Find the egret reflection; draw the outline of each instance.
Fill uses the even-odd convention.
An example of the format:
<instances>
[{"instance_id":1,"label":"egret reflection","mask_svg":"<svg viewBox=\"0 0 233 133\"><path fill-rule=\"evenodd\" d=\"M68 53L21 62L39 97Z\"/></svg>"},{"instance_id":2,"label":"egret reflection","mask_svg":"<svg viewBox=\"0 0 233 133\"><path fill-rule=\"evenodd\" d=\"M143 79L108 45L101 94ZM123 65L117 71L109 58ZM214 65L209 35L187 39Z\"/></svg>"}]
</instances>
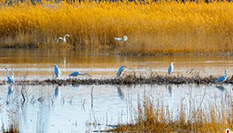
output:
<instances>
[{"instance_id":1,"label":"egret reflection","mask_svg":"<svg viewBox=\"0 0 233 133\"><path fill-rule=\"evenodd\" d=\"M7 103L9 103L9 101L13 99L13 91L14 89L12 85L10 85L8 86L7 99Z\"/></svg>"},{"instance_id":2,"label":"egret reflection","mask_svg":"<svg viewBox=\"0 0 233 133\"><path fill-rule=\"evenodd\" d=\"M216 85L215 87L219 90L220 90L222 95L225 95L226 88L224 87L222 86L224 85Z\"/></svg>"},{"instance_id":3,"label":"egret reflection","mask_svg":"<svg viewBox=\"0 0 233 133\"><path fill-rule=\"evenodd\" d=\"M118 94L122 101L123 99L124 101L124 93L122 91L120 86L117 86L117 90Z\"/></svg>"},{"instance_id":4,"label":"egret reflection","mask_svg":"<svg viewBox=\"0 0 233 133\"><path fill-rule=\"evenodd\" d=\"M54 95L55 99L59 99L60 97L60 91L58 86L56 86L54 93Z\"/></svg>"},{"instance_id":5,"label":"egret reflection","mask_svg":"<svg viewBox=\"0 0 233 133\"><path fill-rule=\"evenodd\" d=\"M172 97L173 93L172 95L172 89L171 85L168 85L169 96Z\"/></svg>"}]
</instances>

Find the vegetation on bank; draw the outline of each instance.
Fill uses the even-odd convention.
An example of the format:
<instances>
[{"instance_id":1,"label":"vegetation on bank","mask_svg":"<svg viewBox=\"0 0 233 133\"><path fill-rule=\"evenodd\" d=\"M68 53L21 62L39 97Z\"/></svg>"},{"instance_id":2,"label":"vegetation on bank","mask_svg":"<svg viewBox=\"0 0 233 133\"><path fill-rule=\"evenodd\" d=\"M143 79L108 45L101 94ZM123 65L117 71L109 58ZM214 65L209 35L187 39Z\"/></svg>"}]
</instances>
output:
<instances>
[{"instance_id":1,"label":"vegetation on bank","mask_svg":"<svg viewBox=\"0 0 233 133\"><path fill-rule=\"evenodd\" d=\"M174 112L170 111L168 107L164 107L161 102L155 103L150 97L145 97L142 103L139 101L137 110L138 114L133 121L136 123L130 124L125 124L127 125L121 124L118 125L114 128L105 131L112 132L225 132L227 128L233 130L233 107L232 98L227 95L224 97L226 101L220 103L210 104L204 107L202 105L198 105L192 104L192 106L186 107L181 103L180 105L180 109L176 110L177 117L173 116ZM204 100L204 95L203 98Z\"/></svg>"},{"instance_id":2,"label":"vegetation on bank","mask_svg":"<svg viewBox=\"0 0 233 133\"><path fill-rule=\"evenodd\" d=\"M54 48L61 47L66 48L79 47L112 48L123 54L133 54L138 53L145 54L164 53L168 54L175 53L204 53L233 52L233 42L233 3L229 2L215 2L207 4L202 1L181 3L175 2L148 2L144 3L134 2L85 2L68 4L64 2L57 4L49 2L44 2L41 4L32 5L27 2L16 4L12 6L1 4L0 11L0 47L17 47ZM67 37L67 44L58 44L57 40L59 36L63 36L68 33L71 37ZM129 38L127 42L116 42L113 37L122 37L126 34Z\"/></svg>"}]
</instances>

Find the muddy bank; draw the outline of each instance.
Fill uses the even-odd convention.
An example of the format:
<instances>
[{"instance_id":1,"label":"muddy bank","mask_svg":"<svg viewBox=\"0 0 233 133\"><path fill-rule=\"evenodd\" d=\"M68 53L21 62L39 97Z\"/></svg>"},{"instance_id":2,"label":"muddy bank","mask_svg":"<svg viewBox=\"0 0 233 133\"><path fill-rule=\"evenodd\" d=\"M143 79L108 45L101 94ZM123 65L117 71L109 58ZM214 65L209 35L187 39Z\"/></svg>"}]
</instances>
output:
<instances>
[{"instance_id":1,"label":"muddy bank","mask_svg":"<svg viewBox=\"0 0 233 133\"><path fill-rule=\"evenodd\" d=\"M194 76L196 77L188 77L178 76L179 77L172 76L164 76L159 75L148 78L139 77L131 76L127 76L122 78L102 79L56 79L36 80L26 80L16 81L15 84L18 85L101 85L105 84L114 85L121 85L140 84L215 84L215 79L216 81L217 77L210 76L206 77ZM224 83L231 84L233 84L233 76L232 76L228 78ZM6 84L5 80L0 83L2 84Z\"/></svg>"}]
</instances>

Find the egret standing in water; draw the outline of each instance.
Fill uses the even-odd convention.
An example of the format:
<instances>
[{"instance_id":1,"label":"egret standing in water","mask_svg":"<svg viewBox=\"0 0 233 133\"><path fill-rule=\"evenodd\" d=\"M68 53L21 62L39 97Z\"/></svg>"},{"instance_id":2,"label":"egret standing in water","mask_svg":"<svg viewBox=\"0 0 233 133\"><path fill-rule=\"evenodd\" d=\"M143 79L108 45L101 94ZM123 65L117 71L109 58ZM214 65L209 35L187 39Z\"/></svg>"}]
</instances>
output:
<instances>
[{"instance_id":1,"label":"egret standing in water","mask_svg":"<svg viewBox=\"0 0 233 133\"><path fill-rule=\"evenodd\" d=\"M10 84L14 84L15 83L14 80L14 76L13 79L11 74L11 76L9 75L8 74L8 68L4 68L6 69L7 83Z\"/></svg>"},{"instance_id":2,"label":"egret standing in water","mask_svg":"<svg viewBox=\"0 0 233 133\"><path fill-rule=\"evenodd\" d=\"M54 65L54 70L55 78L58 78L60 76L61 72L58 66L56 65Z\"/></svg>"},{"instance_id":3,"label":"egret standing in water","mask_svg":"<svg viewBox=\"0 0 233 133\"><path fill-rule=\"evenodd\" d=\"M71 37L69 36L71 35L67 34L63 37L59 37L57 41L57 42L62 41L64 43L66 43L66 37Z\"/></svg>"},{"instance_id":4,"label":"egret standing in water","mask_svg":"<svg viewBox=\"0 0 233 133\"><path fill-rule=\"evenodd\" d=\"M115 37L114 39L119 42L125 42L129 39L128 38L126 35L122 38Z\"/></svg>"},{"instance_id":5,"label":"egret standing in water","mask_svg":"<svg viewBox=\"0 0 233 133\"><path fill-rule=\"evenodd\" d=\"M171 75L174 69L173 62L171 62L170 66L168 68L168 74Z\"/></svg>"},{"instance_id":6,"label":"egret standing in water","mask_svg":"<svg viewBox=\"0 0 233 133\"><path fill-rule=\"evenodd\" d=\"M117 75L117 77L121 77L120 76L124 70L125 68L125 66L121 66L118 70Z\"/></svg>"},{"instance_id":7,"label":"egret standing in water","mask_svg":"<svg viewBox=\"0 0 233 133\"><path fill-rule=\"evenodd\" d=\"M14 82L14 68L11 68L11 77Z\"/></svg>"},{"instance_id":8,"label":"egret standing in water","mask_svg":"<svg viewBox=\"0 0 233 133\"><path fill-rule=\"evenodd\" d=\"M86 75L90 77L92 77L92 76L86 73L81 73L77 71L74 72L68 75L71 77L75 77L80 75L81 76L85 76Z\"/></svg>"},{"instance_id":9,"label":"egret standing in water","mask_svg":"<svg viewBox=\"0 0 233 133\"><path fill-rule=\"evenodd\" d=\"M225 75L218 78L215 82L216 83L222 83L226 81L228 76L228 70L225 70Z\"/></svg>"}]
</instances>

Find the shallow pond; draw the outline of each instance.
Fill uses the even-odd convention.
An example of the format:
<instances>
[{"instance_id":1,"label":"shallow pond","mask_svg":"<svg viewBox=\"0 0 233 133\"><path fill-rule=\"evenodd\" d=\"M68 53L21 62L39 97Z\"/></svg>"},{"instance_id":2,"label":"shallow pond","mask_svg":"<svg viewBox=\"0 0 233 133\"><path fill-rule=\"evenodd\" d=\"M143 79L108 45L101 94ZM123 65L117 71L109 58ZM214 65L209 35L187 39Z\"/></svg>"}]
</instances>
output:
<instances>
[{"instance_id":1,"label":"shallow pond","mask_svg":"<svg viewBox=\"0 0 233 133\"><path fill-rule=\"evenodd\" d=\"M137 112L137 107L138 101L143 99L144 94L153 97L153 101L162 103L164 107L168 107L172 113L175 120L178 114L176 112L179 110L182 103L185 108L185 112L189 114L190 108L208 108L210 103L215 105L217 107L221 107L221 104L225 102L224 98L233 96L232 86L230 85L219 86L211 85L207 86L185 85L175 86L177 85L152 85L112 86L108 85L92 86L86 85L88 86L79 85L81 86L64 86L60 87L54 86L25 86L24 90L27 90L27 98L23 106L21 92L22 86L13 86L13 90L10 86L1 86L0 99L1 110L0 117L1 120L0 125L2 125L2 121L6 127L12 115L18 124L19 122L19 128L21 132L81 132L105 129L106 128L110 128L106 125L115 125L118 123L130 123ZM100 125L92 126L94 123Z\"/></svg>"},{"instance_id":2,"label":"shallow pond","mask_svg":"<svg viewBox=\"0 0 233 133\"><path fill-rule=\"evenodd\" d=\"M6 67L15 69L15 79L22 79L24 76L27 79L43 79L52 78L53 65L56 64L59 66L62 72L61 79L68 78L68 76L66 76L72 72L77 70L81 72L85 72L93 75L93 78L104 78L115 77L117 69L122 65L124 65L127 67L126 71L131 71L131 70L143 72L154 71L160 74L166 74L170 62L174 62L174 75L182 74L185 75L189 71L193 70L198 71L203 75L210 75L210 74L219 76L220 74L224 74L224 70L227 69L229 70L229 74L233 73L233 56L207 56L203 57L181 56L173 56L141 57L134 56L134 57L119 56L115 56L109 55L103 52L102 54L97 54L91 52L88 54L84 54L79 51L57 51L35 50L8 50L0 49L0 78L3 79L6 77L5 69ZM84 76L79 78L85 78Z\"/></svg>"},{"instance_id":3,"label":"shallow pond","mask_svg":"<svg viewBox=\"0 0 233 133\"><path fill-rule=\"evenodd\" d=\"M91 85L67 86L24 86L26 97L25 103L22 105L22 100L21 90L23 86L12 86L4 85L0 87L0 126L7 126L10 122L12 116L17 121L21 132L81 132L97 130L108 128L110 127L106 125L115 125L118 123L125 123L132 122L132 118L136 115L138 100L143 99L144 94L153 97L154 101L158 101L171 110L175 119L182 102L186 108L185 112L189 113L189 109L195 107L207 107L210 103L214 103L218 106L223 103L226 97L232 97L232 85L215 86L215 85L199 86L192 84L190 85L139 85L121 86L101 85L97 86ZM96 55L95 53L84 54L80 51L57 51L33 50L29 51L25 50L0 50L0 79L6 80L5 71L6 67L15 69L15 79L18 80L24 77L27 79L43 79L52 78L53 65L56 64L61 68L62 74L62 79L68 78L67 75L76 70L89 73L95 78L110 78L115 77L116 70L122 65L127 66L128 71L132 69L136 71L144 72L149 71L155 71L160 74L166 74L168 65L173 61L175 68L174 75L183 74L190 70L201 70L201 75L207 75L211 74L217 76L223 73L228 68L230 76L233 71L233 57L229 56L218 56L196 57L183 56L145 57L134 57L112 56L105 53Z\"/></svg>"}]
</instances>

